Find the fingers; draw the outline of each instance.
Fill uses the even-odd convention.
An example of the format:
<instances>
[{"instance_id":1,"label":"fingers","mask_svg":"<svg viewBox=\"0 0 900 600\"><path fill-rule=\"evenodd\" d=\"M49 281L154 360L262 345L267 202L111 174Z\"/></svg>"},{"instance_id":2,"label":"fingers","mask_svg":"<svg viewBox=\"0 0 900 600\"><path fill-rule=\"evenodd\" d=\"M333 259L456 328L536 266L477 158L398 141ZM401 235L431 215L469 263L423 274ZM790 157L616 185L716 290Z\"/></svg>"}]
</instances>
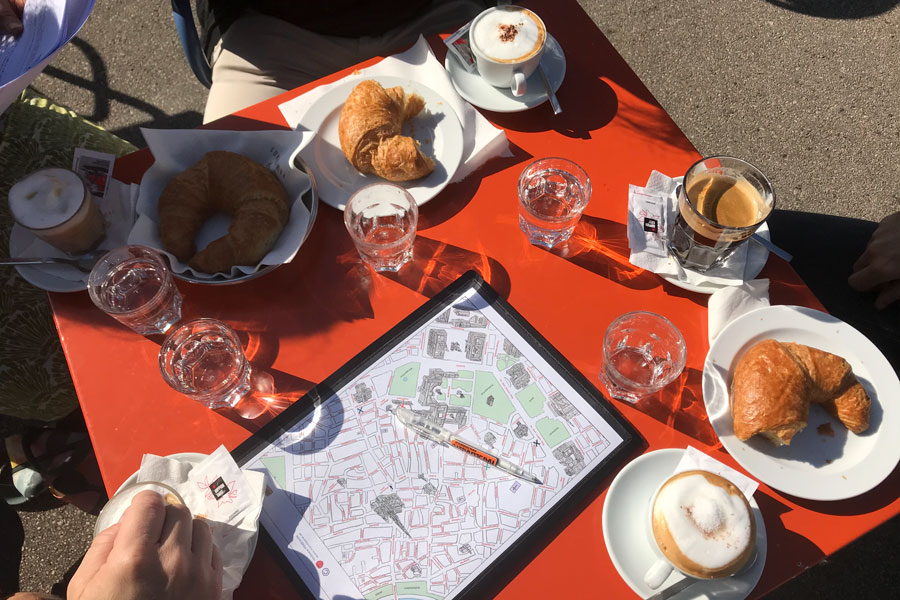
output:
<instances>
[{"instance_id":1,"label":"fingers","mask_svg":"<svg viewBox=\"0 0 900 600\"><path fill-rule=\"evenodd\" d=\"M223 577L223 566L220 554L218 549L213 543L211 558L211 563L213 574L213 582L216 587L216 592L210 597L218 598L221 596Z\"/></svg>"},{"instance_id":2,"label":"fingers","mask_svg":"<svg viewBox=\"0 0 900 600\"><path fill-rule=\"evenodd\" d=\"M0 0L0 31L4 31L16 36L20 35L23 30L23 25L12 4L7 0Z\"/></svg>"},{"instance_id":3,"label":"fingers","mask_svg":"<svg viewBox=\"0 0 900 600\"><path fill-rule=\"evenodd\" d=\"M159 541L166 518L166 510L162 496L152 491L142 491L133 497L131 505L124 513L119 523L119 532L116 538L115 546L126 552L138 553L140 549L155 547Z\"/></svg>"},{"instance_id":4,"label":"fingers","mask_svg":"<svg viewBox=\"0 0 900 600\"><path fill-rule=\"evenodd\" d=\"M80 591L93 579L106 562L113 548L120 527L118 523L106 529L95 537L81 562L68 587L68 597L74 600L78 600Z\"/></svg>"},{"instance_id":5,"label":"fingers","mask_svg":"<svg viewBox=\"0 0 900 600\"><path fill-rule=\"evenodd\" d=\"M900 300L900 281L894 281L882 287L875 299L875 307L880 310L885 308L896 301Z\"/></svg>"},{"instance_id":6,"label":"fingers","mask_svg":"<svg viewBox=\"0 0 900 600\"><path fill-rule=\"evenodd\" d=\"M192 524L193 528L192 533L191 548L192 552L202 565L211 565L213 558L213 551L214 545L209 527L206 522L201 519L194 519Z\"/></svg>"},{"instance_id":7,"label":"fingers","mask_svg":"<svg viewBox=\"0 0 900 600\"><path fill-rule=\"evenodd\" d=\"M192 516L188 508L181 504L171 504L165 506L165 522L160 533L159 541L162 546L169 545L186 549L191 548L193 527L192 522Z\"/></svg>"},{"instance_id":8,"label":"fingers","mask_svg":"<svg viewBox=\"0 0 900 600\"><path fill-rule=\"evenodd\" d=\"M871 266L866 266L850 275L847 281L850 286L855 290L863 292L871 290L881 283L881 279L877 269Z\"/></svg>"}]
</instances>

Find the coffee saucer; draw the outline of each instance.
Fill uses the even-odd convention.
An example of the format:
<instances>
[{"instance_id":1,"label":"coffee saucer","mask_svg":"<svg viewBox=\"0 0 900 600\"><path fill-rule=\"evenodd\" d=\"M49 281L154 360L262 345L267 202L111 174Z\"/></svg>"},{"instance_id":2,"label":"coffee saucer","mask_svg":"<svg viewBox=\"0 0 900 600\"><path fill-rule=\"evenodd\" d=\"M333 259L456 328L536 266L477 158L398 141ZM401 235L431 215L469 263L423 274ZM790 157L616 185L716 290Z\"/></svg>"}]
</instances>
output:
<instances>
[{"instance_id":1,"label":"coffee saucer","mask_svg":"<svg viewBox=\"0 0 900 600\"><path fill-rule=\"evenodd\" d=\"M653 590L643 582L644 574L658 559L650 544L650 534L648 530L648 502L660 484L673 473L684 453L684 449L668 448L647 453L633 460L620 471L610 486L602 512L603 537L612 562L622 578L639 597L646 599L685 578L680 572L674 571L658 589ZM670 598L677 600L698 599L742 600L748 596L760 579L766 560L767 539L765 525L757 503L752 496L749 501L756 522L757 532L756 542L758 555L751 568L745 572L731 577L714 580L700 580Z\"/></svg>"},{"instance_id":2,"label":"coffee saucer","mask_svg":"<svg viewBox=\"0 0 900 600\"><path fill-rule=\"evenodd\" d=\"M534 72L527 80L527 92L518 98L507 88L497 88L485 82L477 72L470 73L449 52L444 61L444 65L456 90L462 98L477 107L496 112L507 113L524 111L544 103L548 98L538 72ZM545 48L540 64L546 74L551 87L556 92L564 80L566 69L566 60L562 48L556 39L548 33Z\"/></svg>"},{"instance_id":3,"label":"coffee saucer","mask_svg":"<svg viewBox=\"0 0 900 600\"><path fill-rule=\"evenodd\" d=\"M19 265L15 267L21 277L34 286L50 292L71 292L82 291L87 288L87 274L81 272L73 266L62 264L39 266ZM9 257L18 258L27 256L40 258L51 257L66 257L66 255L40 240L31 232L18 224L14 223L9 235Z\"/></svg>"}]
</instances>

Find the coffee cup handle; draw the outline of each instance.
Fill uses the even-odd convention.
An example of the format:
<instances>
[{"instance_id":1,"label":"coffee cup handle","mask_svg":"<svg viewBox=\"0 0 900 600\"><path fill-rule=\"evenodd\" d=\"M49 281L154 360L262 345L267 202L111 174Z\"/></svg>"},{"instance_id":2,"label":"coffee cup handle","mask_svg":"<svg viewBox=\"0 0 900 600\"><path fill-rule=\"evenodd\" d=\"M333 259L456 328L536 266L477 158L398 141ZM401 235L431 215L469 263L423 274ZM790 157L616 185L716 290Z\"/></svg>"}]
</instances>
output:
<instances>
[{"instance_id":1,"label":"coffee cup handle","mask_svg":"<svg viewBox=\"0 0 900 600\"><path fill-rule=\"evenodd\" d=\"M648 570L644 576L644 582L652 589L657 589L669 576L673 570L672 564L662 559L658 559Z\"/></svg>"},{"instance_id":2,"label":"coffee cup handle","mask_svg":"<svg viewBox=\"0 0 900 600\"><path fill-rule=\"evenodd\" d=\"M510 86L513 95L518 97L524 95L526 92L526 79L523 73L516 71L513 76Z\"/></svg>"}]
</instances>

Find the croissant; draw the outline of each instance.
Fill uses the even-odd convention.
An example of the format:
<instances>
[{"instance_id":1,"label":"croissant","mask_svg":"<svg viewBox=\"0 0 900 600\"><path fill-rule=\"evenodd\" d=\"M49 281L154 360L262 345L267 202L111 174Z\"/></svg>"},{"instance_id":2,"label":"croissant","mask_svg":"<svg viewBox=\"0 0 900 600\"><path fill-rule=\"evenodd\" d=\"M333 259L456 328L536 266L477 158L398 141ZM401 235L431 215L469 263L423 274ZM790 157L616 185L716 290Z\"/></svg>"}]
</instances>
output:
<instances>
[{"instance_id":1,"label":"croissant","mask_svg":"<svg viewBox=\"0 0 900 600\"><path fill-rule=\"evenodd\" d=\"M817 402L852 432L861 433L868 428L871 401L846 360L839 356L797 343L783 343L767 338L749 349L737 364L732 384L732 412L735 435L743 441L759 433L779 445L789 444L793 436L806 426L809 405Z\"/></svg>"},{"instance_id":2,"label":"croissant","mask_svg":"<svg viewBox=\"0 0 900 600\"><path fill-rule=\"evenodd\" d=\"M416 94L407 94L401 86L385 89L375 80L365 80L354 87L341 110L338 132L342 152L351 164L362 173L373 173L385 179L396 182L407 181L424 177L434 170L434 161L422 153L417 142L410 137L401 135L402 125L421 111L424 107L424 100Z\"/></svg>"},{"instance_id":3,"label":"croissant","mask_svg":"<svg viewBox=\"0 0 900 600\"><path fill-rule=\"evenodd\" d=\"M255 161L242 155L225 151L213 151L205 155L196 164L174 177L165 188L158 202L159 230L163 247L196 270L208 273L229 272L234 265L252 265L258 263L273 246L288 221L291 207L284 187L270 171ZM216 212L222 212L232 217L228 233L197 253L194 238L206 220Z\"/></svg>"}]
</instances>

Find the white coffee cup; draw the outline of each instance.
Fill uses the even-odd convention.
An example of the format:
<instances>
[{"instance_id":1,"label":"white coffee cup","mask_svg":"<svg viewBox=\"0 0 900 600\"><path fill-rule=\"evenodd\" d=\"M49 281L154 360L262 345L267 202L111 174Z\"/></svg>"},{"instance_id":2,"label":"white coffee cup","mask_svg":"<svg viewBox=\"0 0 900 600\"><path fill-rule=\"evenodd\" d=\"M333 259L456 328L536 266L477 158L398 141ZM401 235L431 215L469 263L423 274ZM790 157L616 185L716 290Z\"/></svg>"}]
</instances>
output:
<instances>
[{"instance_id":1,"label":"white coffee cup","mask_svg":"<svg viewBox=\"0 0 900 600\"><path fill-rule=\"evenodd\" d=\"M474 19L469 30L469 44L475 57L479 73L486 82L496 87L509 87L514 96L522 96L526 91L526 80L538 67L546 44L547 32L544 23L534 12L522 7L514 6L504 6L486 9Z\"/></svg>"},{"instance_id":2,"label":"white coffee cup","mask_svg":"<svg viewBox=\"0 0 900 600\"><path fill-rule=\"evenodd\" d=\"M648 541L659 559L644 574L644 584L656 590L675 569L689 577L700 579L717 579L736 575L752 564L756 549L756 521L748 501L736 486L720 475L700 470L693 470L676 474L664 481L652 496L648 509Z\"/></svg>"}]
</instances>

